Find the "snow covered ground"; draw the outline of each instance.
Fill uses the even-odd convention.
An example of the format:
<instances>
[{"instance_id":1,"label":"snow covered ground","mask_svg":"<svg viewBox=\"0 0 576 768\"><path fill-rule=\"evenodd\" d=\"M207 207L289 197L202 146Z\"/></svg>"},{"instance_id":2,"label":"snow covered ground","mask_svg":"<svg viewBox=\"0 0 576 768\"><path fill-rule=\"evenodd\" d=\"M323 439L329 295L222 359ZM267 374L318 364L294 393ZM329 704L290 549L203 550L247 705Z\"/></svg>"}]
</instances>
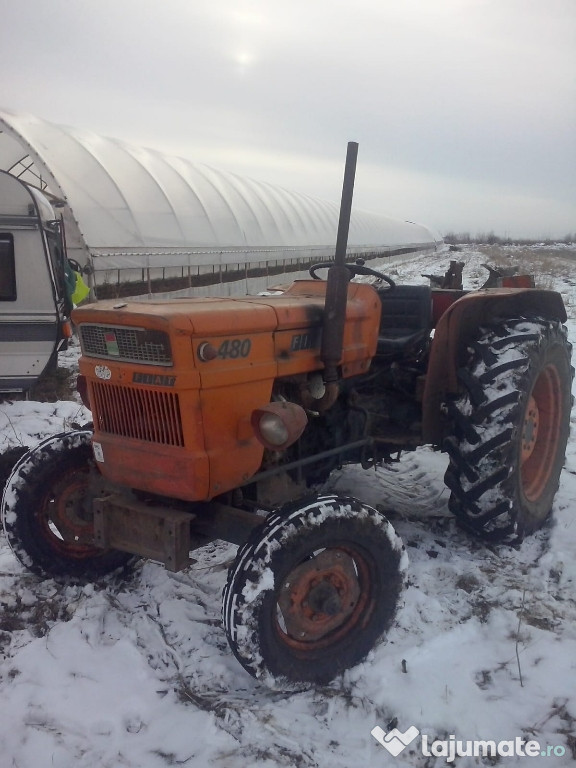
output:
<instances>
[{"instance_id":1,"label":"snow covered ground","mask_svg":"<svg viewBox=\"0 0 576 768\"><path fill-rule=\"evenodd\" d=\"M386 511L407 546L410 560L408 585L393 629L365 662L324 689L289 695L267 690L250 678L230 654L220 621L220 595L235 548L218 542L197 553L197 562L184 573L172 574L152 562L144 562L129 582L66 587L28 575L0 537L0 768L163 768L176 765L191 768L274 768L281 766L332 768L411 766L431 768L451 764L462 767L482 764L552 766L573 766L576 755L576 438L570 442L552 522L517 549L487 546L458 531L447 510L447 494L442 481L446 457L423 448L389 467L367 471L352 466L333 474L326 488L354 495ZM19 444L29 445L88 416L77 403L0 403L0 450ZM540 271L543 284L561 290L568 309L570 338L576 343L576 262L568 258L574 251L557 249L552 257L539 250L508 249L503 258L511 264L533 262ZM423 736L440 753L456 740L539 741L538 756L511 756L510 743L501 758L459 757L451 763L449 754L422 754ZM421 283L420 273L444 273L449 258L447 253L399 264L399 280ZM421 734L395 758L370 734L374 727L403 732L414 726ZM465 288L481 285L487 273L480 266L487 256L469 247L455 257L465 260ZM66 357L73 366L75 350Z\"/></svg>"}]
</instances>

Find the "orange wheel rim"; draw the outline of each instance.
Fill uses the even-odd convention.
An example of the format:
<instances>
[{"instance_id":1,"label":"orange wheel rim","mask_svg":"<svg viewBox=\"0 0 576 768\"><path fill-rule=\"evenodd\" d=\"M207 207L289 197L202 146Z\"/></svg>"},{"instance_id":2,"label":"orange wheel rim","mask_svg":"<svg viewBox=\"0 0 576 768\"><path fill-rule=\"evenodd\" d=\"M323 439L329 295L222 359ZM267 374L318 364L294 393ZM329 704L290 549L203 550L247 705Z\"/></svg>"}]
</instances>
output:
<instances>
[{"instance_id":1,"label":"orange wheel rim","mask_svg":"<svg viewBox=\"0 0 576 768\"><path fill-rule=\"evenodd\" d=\"M293 569L284 580L277 601L276 631L284 642L294 650L311 651L327 647L364 623L369 609L368 589L369 571L366 561L350 548L326 549Z\"/></svg>"},{"instance_id":2,"label":"orange wheel rim","mask_svg":"<svg viewBox=\"0 0 576 768\"><path fill-rule=\"evenodd\" d=\"M86 508L86 499L89 489L88 473L74 470L67 473L46 491L44 499L37 515L44 537L54 549L69 557L81 559L103 552L93 546L94 535L92 519Z\"/></svg>"},{"instance_id":3,"label":"orange wheel rim","mask_svg":"<svg viewBox=\"0 0 576 768\"><path fill-rule=\"evenodd\" d=\"M533 502L537 501L545 491L554 467L557 455L559 437L562 419L562 389L557 367L548 364L541 372L536 381L525 410L522 433L520 458L521 464L521 480L523 493L527 500Z\"/></svg>"}]
</instances>

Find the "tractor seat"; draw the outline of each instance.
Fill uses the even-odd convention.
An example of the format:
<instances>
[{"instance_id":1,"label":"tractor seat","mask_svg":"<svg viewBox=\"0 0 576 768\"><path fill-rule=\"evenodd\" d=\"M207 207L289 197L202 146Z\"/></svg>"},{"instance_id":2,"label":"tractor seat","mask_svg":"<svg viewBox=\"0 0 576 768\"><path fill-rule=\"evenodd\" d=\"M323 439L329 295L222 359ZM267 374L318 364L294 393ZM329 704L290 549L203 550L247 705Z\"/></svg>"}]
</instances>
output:
<instances>
[{"instance_id":1,"label":"tractor seat","mask_svg":"<svg viewBox=\"0 0 576 768\"><path fill-rule=\"evenodd\" d=\"M419 285L398 285L391 289L382 289L378 291L382 306L382 310L377 347L377 355L388 357L402 357L407 348L411 347L428 336L432 326L432 311L431 290L429 286Z\"/></svg>"}]
</instances>

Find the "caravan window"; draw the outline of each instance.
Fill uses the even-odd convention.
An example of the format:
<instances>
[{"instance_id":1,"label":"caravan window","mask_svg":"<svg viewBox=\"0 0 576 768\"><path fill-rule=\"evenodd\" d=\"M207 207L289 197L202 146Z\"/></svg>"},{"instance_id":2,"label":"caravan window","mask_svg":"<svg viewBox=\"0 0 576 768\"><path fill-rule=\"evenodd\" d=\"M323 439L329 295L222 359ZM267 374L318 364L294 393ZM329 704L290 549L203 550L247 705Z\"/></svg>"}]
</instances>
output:
<instances>
[{"instance_id":1,"label":"caravan window","mask_svg":"<svg viewBox=\"0 0 576 768\"><path fill-rule=\"evenodd\" d=\"M16 290L15 267L14 252L14 245L12 235L7 233L0 233L0 301L16 301Z\"/></svg>"}]
</instances>

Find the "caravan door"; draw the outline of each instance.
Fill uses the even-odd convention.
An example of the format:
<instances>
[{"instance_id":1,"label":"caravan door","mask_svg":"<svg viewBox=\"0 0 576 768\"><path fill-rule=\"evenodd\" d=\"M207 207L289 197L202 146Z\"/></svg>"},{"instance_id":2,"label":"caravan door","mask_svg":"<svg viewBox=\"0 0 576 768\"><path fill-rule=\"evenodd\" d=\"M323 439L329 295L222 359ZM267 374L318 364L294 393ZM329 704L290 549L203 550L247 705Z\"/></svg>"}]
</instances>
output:
<instances>
[{"instance_id":1,"label":"caravan door","mask_svg":"<svg viewBox=\"0 0 576 768\"><path fill-rule=\"evenodd\" d=\"M64 262L62 238L52 208L45 197L37 190L28 186L8 173L0 172L0 392L27 391L56 356L58 346L62 338L61 328L65 307L65 287L61 275Z\"/></svg>"}]
</instances>

